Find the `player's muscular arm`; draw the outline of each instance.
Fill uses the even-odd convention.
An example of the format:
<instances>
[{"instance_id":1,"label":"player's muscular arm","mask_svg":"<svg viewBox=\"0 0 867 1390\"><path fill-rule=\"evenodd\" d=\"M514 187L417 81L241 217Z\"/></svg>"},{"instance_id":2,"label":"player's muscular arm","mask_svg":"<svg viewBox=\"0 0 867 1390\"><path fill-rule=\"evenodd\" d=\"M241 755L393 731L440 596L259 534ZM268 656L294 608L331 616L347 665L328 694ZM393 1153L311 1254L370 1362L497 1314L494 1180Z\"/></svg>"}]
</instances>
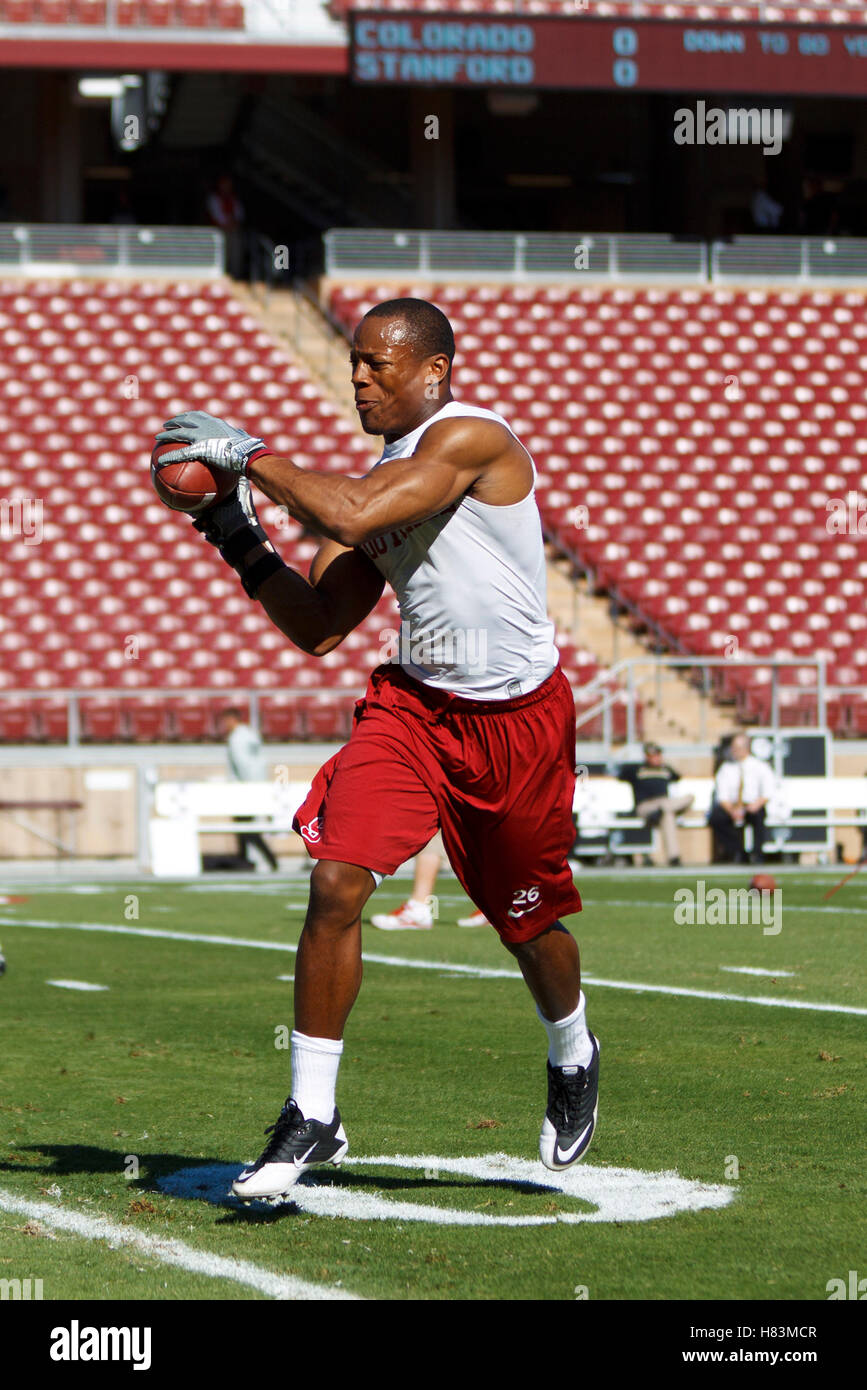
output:
<instances>
[{"instance_id":1,"label":"player's muscular arm","mask_svg":"<svg viewBox=\"0 0 867 1390\"><path fill-rule=\"evenodd\" d=\"M249 475L259 488L297 519L345 546L354 547L388 529L433 517L467 493L493 505L507 505L521 500L532 487L532 466L525 450L505 428L494 422L467 417L435 423L425 432L415 453L408 458L386 461L360 480L300 469L287 458L266 455L249 464Z\"/></svg>"},{"instance_id":2,"label":"player's muscular arm","mask_svg":"<svg viewBox=\"0 0 867 1390\"><path fill-rule=\"evenodd\" d=\"M356 628L376 605L384 586L384 579L374 565L361 553L344 547L333 541L326 541L313 560L309 581L292 569L282 569L265 581L257 595L271 621L297 646L312 655L321 656L336 648L350 632Z\"/></svg>"}]
</instances>

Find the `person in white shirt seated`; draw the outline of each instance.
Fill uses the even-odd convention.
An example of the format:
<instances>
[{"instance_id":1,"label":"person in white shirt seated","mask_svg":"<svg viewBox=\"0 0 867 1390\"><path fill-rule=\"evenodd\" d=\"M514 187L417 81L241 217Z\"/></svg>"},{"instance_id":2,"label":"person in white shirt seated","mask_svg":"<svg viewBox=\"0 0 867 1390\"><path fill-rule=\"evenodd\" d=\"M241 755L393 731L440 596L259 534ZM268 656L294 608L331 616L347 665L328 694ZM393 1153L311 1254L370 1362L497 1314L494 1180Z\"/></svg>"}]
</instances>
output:
<instances>
[{"instance_id":1,"label":"person in white shirt seated","mask_svg":"<svg viewBox=\"0 0 867 1390\"><path fill-rule=\"evenodd\" d=\"M763 851L766 805L775 788L775 777L769 764L750 754L749 738L739 732L731 740L728 760L723 762L716 773L714 795L707 823L713 830L725 860L736 863L763 862ZM752 826L753 846L751 857L745 851L744 832L746 825Z\"/></svg>"}]
</instances>

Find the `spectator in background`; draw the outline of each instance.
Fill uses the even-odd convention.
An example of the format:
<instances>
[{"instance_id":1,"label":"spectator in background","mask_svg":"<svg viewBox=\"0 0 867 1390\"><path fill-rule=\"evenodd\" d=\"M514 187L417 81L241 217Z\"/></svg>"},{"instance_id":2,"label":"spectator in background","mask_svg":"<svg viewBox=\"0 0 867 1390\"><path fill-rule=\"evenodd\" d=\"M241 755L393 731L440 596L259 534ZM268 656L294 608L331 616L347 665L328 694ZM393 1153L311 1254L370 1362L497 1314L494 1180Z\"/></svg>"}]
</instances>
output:
<instances>
[{"instance_id":1,"label":"spectator in background","mask_svg":"<svg viewBox=\"0 0 867 1390\"><path fill-rule=\"evenodd\" d=\"M244 712L238 707L234 706L225 710L220 717L223 736L227 738L227 754L231 774L234 780L260 782L268 780L266 764L260 738L244 718ZM259 872L277 871L279 866L276 858L260 834L239 833L239 852L242 859ZM254 818L235 816L234 820L240 823Z\"/></svg>"},{"instance_id":2,"label":"spectator in background","mask_svg":"<svg viewBox=\"0 0 867 1390\"><path fill-rule=\"evenodd\" d=\"M641 765L621 768L618 778L631 784L635 800L635 811L652 829L660 825L667 862L673 866L681 864L677 837L676 816L688 810L694 799L691 795L672 798L669 794L670 787L680 779L680 774L663 762L662 750L657 743L647 742L644 746L645 760Z\"/></svg>"},{"instance_id":3,"label":"spectator in background","mask_svg":"<svg viewBox=\"0 0 867 1390\"><path fill-rule=\"evenodd\" d=\"M244 234L245 210L235 192L231 175L224 173L219 176L206 204L208 216L211 224L223 232L226 246L226 268L229 275L236 279L242 278L244 270Z\"/></svg>"},{"instance_id":4,"label":"spectator in background","mask_svg":"<svg viewBox=\"0 0 867 1390\"><path fill-rule=\"evenodd\" d=\"M371 919L373 927L383 930L426 930L434 927L434 887L446 853L441 834L438 830L431 842L416 855L413 884L410 898L392 914L374 914ZM490 926L483 912L475 911L471 914L458 920L458 927Z\"/></svg>"},{"instance_id":5,"label":"spectator in background","mask_svg":"<svg viewBox=\"0 0 867 1390\"><path fill-rule=\"evenodd\" d=\"M715 777L714 796L708 819L726 861L739 863L764 862L763 845L767 803L775 788L774 774L767 763L751 754L749 740L745 734L738 733L731 740L729 758L720 765ZM744 831L747 824L753 828L753 847L750 857L745 850Z\"/></svg>"},{"instance_id":6,"label":"spectator in background","mask_svg":"<svg viewBox=\"0 0 867 1390\"><path fill-rule=\"evenodd\" d=\"M755 230L772 232L780 230L784 212L784 206L773 197L768 190L766 177L762 184L756 184L750 201L750 212Z\"/></svg>"}]
</instances>

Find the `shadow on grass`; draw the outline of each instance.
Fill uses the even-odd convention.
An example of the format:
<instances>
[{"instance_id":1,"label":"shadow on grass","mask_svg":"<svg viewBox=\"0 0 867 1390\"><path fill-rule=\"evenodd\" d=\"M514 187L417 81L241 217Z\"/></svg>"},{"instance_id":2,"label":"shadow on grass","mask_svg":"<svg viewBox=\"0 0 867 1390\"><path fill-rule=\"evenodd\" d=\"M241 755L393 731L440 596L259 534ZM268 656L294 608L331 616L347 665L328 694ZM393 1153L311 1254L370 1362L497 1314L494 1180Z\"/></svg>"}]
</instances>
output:
<instances>
[{"instance_id":1,"label":"shadow on grass","mask_svg":"<svg viewBox=\"0 0 867 1390\"><path fill-rule=\"evenodd\" d=\"M275 1208L262 1201L244 1205L228 1191L242 1164L228 1164L221 1159L172 1153L138 1153L138 1178L123 1179L128 1154L124 1151L79 1145L40 1145L15 1149L16 1155L31 1154L33 1161L26 1163L0 1157L0 1173L25 1173L42 1176L47 1189L52 1182L76 1175L99 1175L123 1181L125 1191L160 1195L201 1202L226 1209L219 1222L267 1224L286 1217L310 1215L292 1201ZM347 1171L328 1167L300 1178L300 1187L334 1187L362 1194L394 1194L416 1200L448 1192L522 1194L563 1197L555 1185L515 1179L478 1178L441 1174L377 1172L367 1172L355 1164Z\"/></svg>"}]
</instances>

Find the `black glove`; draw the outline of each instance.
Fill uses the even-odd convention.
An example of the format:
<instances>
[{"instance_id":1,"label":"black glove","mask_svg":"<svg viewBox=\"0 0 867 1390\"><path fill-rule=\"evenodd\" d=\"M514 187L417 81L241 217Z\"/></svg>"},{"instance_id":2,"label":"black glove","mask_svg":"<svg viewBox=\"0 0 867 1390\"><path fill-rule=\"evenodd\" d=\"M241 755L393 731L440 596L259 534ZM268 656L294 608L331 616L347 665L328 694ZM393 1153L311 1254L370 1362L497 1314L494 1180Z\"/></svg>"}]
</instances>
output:
<instances>
[{"instance_id":1,"label":"black glove","mask_svg":"<svg viewBox=\"0 0 867 1390\"><path fill-rule=\"evenodd\" d=\"M222 557L238 574L249 597L254 600L263 583L273 574L286 567L276 552L257 516L248 479L241 477L235 490L222 501L210 507L193 521L194 528L202 533L208 542L217 547Z\"/></svg>"}]
</instances>

